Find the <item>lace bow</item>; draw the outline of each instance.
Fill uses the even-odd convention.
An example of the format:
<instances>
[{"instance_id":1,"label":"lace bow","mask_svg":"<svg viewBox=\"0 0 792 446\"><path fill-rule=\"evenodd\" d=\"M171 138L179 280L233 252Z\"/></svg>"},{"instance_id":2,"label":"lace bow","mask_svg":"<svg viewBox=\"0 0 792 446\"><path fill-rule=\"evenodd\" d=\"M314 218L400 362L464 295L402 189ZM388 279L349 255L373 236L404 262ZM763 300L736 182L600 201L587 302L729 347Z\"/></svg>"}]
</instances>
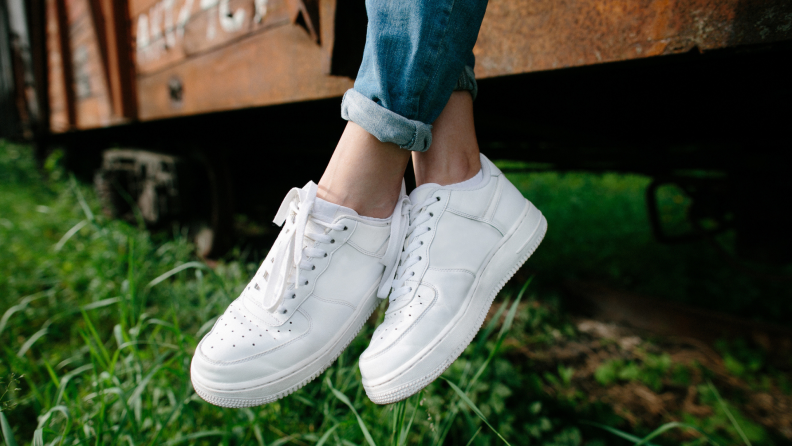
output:
<instances>
[{"instance_id":1,"label":"lace bow","mask_svg":"<svg viewBox=\"0 0 792 446\"><path fill-rule=\"evenodd\" d=\"M287 292L308 284L306 280L302 280L300 271L314 269L310 259L326 256L327 252L316 246L317 242L322 243L332 243L332 237L326 234L326 229L322 234L306 229L310 220L314 228L321 227L341 231L345 225L325 222L311 216L316 199L317 185L310 181L304 188L292 188L284 199L273 221L279 226L283 227L268 258L272 269L267 272L268 261L263 262L248 290L257 292L265 309L273 313L282 303ZM409 216L410 202L403 182L401 192L392 216L390 234L386 251L380 262L386 267L378 288L377 296L384 299L388 296L407 227Z\"/></svg>"}]
</instances>

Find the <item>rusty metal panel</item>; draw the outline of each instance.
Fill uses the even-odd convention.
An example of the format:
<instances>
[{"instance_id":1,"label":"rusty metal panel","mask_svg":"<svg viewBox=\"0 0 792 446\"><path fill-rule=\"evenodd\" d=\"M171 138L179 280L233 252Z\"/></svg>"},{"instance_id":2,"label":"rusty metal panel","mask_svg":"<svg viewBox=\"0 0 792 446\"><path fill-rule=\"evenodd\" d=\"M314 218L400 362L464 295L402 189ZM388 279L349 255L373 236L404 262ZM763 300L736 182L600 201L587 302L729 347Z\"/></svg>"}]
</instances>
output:
<instances>
[{"instance_id":1,"label":"rusty metal panel","mask_svg":"<svg viewBox=\"0 0 792 446\"><path fill-rule=\"evenodd\" d=\"M47 0L47 39L50 116L50 131L58 133L70 130L103 127L121 123L136 118L132 60L129 49L129 31L126 1L120 0Z\"/></svg>"},{"instance_id":2,"label":"rusty metal panel","mask_svg":"<svg viewBox=\"0 0 792 446\"><path fill-rule=\"evenodd\" d=\"M68 47L62 39L62 35L68 37L65 7L61 0L46 0L46 38L48 75L48 96L50 113L49 126L50 131L57 133L69 130L76 122L76 113L74 106L73 91L70 87L72 81L71 74L70 56L68 52Z\"/></svg>"},{"instance_id":3,"label":"rusty metal panel","mask_svg":"<svg viewBox=\"0 0 792 446\"><path fill-rule=\"evenodd\" d=\"M335 55L347 50L334 47L340 33L359 24L360 18L336 17L337 0L127 0L125 20L108 11L122 5L112 0L48 0L48 4L63 1L68 12L68 64L74 65L59 75L74 92L74 117L69 121L69 88L58 89L58 63L51 63L53 130L71 125L82 128L122 122L122 118L146 120L338 96L353 85L350 78L330 75ZM674 54L697 49L701 51L792 39L792 2L782 0L490 0L475 50L477 58L477 76L481 78ZM122 27L135 69L119 67L124 59L119 31ZM50 59L57 59L57 30L50 32ZM103 23L91 25L89 4L100 10ZM106 35L107 43L99 45L95 36ZM92 94L84 97L86 78ZM128 81L118 80L126 72Z\"/></svg>"},{"instance_id":4,"label":"rusty metal panel","mask_svg":"<svg viewBox=\"0 0 792 446\"><path fill-rule=\"evenodd\" d=\"M136 118L136 96L134 78L134 70L129 37L129 25L128 8L126 0L91 0L100 17L95 19L103 22L101 27L104 31L97 33L106 37L98 40L105 42L104 59L108 86L110 90L113 116L117 121L126 121ZM97 24L97 29L101 28Z\"/></svg>"},{"instance_id":5,"label":"rusty metal panel","mask_svg":"<svg viewBox=\"0 0 792 446\"><path fill-rule=\"evenodd\" d=\"M74 77L74 89L76 98L77 128L83 129L107 126L114 123L112 107L103 60L99 43L99 39L105 36L99 36L94 26L88 0L65 0L69 22L70 47Z\"/></svg>"},{"instance_id":6,"label":"rusty metal panel","mask_svg":"<svg viewBox=\"0 0 792 446\"><path fill-rule=\"evenodd\" d=\"M252 36L236 43L228 50L209 52L153 74L138 77L139 113L141 121L166 117L242 108L258 105L275 104L330 97L339 95L352 86L352 80L346 77L330 76L325 74L323 61L325 54L303 27L296 25L284 25Z\"/></svg>"},{"instance_id":7,"label":"rusty metal panel","mask_svg":"<svg viewBox=\"0 0 792 446\"><path fill-rule=\"evenodd\" d=\"M474 52L477 58L476 76L488 77L641 58L686 52L696 48L700 51L792 39L792 2L784 0L595 0L490 0Z\"/></svg>"}]
</instances>

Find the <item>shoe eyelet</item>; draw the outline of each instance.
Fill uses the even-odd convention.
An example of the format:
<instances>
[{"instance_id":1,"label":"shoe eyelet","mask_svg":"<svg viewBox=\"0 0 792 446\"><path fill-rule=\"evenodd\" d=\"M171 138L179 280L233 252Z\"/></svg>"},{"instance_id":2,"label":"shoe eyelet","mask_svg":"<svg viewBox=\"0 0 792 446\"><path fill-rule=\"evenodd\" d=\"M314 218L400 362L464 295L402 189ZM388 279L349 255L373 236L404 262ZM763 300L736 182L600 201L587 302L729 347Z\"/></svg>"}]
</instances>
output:
<instances>
[{"instance_id":1,"label":"shoe eyelet","mask_svg":"<svg viewBox=\"0 0 792 446\"><path fill-rule=\"evenodd\" d=\"M348 227L346 226L345 225L343 229L344 231L348 230Z\"/></svg>"},{"instance_id":2,"label":"shoe eyelet","mask_svg":"<svg viewBox=\"0 0 792 446\"><path fill-rule=\"evenodd\" d=\"M296 294L293 294L291 297L291 299L295 299L296 298Z\"/></svg>"},{"instance_id":3,"label":"shoe eyelet","mask_svg":"<svg viewBox=\"0 0 792 446\"><path fill-rule=\"evenodd\" d=\"M429 227L428 226L427 231L431 231L431 227Z\"/></svg>"},{"instance_id":4,"label":"shoe eyelet","mask_svg":"<svg viewBox=\"0 0 792 446\"><path fill-rule=\"evenodd\" d=\"M330 243L333 244L335 243L335 239L331 239Z\"/></svg>"},{"instance_id":5,"label":"shoe eyelet","mask_svg":"<svg viewBox=\"0 0 792 446\"><path fill-rule=\"evenodd\" d=\"M440 197L436 197L436 200L439 201L442 199Z\"/></svg>"},{"instance_id":6,"label":"shoe eyelet","mask_svg":"<svg viewBox=\"0 0 792 446\"><path fill-rule=\"evenodd\" d=\"M312 265L312 270L315 270L316 269L315 265Z\"/></svg>"},{"instance_id":7,"label":"shoe eyelet","mask_svg":"<svg viewBox=\"0 0 792 446\"><path fill-rule=\"evenodd\" d=\"M304 285L308 285L309 283L309 282L307 279L304 284Z\"/></svg>"},{"instance_id":8,"label":"shoe eyelet","mask_svg":"<svg viewBox=\"0 0 792 446\"><path fill-rule=\"evenodd\" d=\"M422 256L419 256L418 259L420 262L422 260Z\"/></svg>"},{"instance_id":9,"label":"shoe eyelet","mask_svg":"<svg viewBox=\"0 0 792 446\"><path fill-rule=\"evenodd\" d=\"M326 252L323 257L327 257L328 254Z\"/></svg>"},{"instance_id":10,"label":"shoe eyelet","mask_svg":"<svg viewBox=\"0 0 792 446\"><path fill-rule=\"evenodd\" d=\"M420 245L423 245L425 243L422 241L420 241Z\"/></svg>"},{"instance_id":11,"label":"shoe eyelet","mask_svg":"<svg viewBox=\"0 0 792 446\"><path fill-rule=\"evenodd\" d=\"M281 313L284 314L286 314L288 310L287 309L283 309Z\"/></svg>"},{"instance_id":12,"label":"shoe eyelet","mask_svg":"<svg viewBox=\"0 0 792 446\"><path fill-rule=\"evenodd\" d=\"M429 213L430 217L433 217L435 215L431 212Z\"/></svg>"}]
</instances>

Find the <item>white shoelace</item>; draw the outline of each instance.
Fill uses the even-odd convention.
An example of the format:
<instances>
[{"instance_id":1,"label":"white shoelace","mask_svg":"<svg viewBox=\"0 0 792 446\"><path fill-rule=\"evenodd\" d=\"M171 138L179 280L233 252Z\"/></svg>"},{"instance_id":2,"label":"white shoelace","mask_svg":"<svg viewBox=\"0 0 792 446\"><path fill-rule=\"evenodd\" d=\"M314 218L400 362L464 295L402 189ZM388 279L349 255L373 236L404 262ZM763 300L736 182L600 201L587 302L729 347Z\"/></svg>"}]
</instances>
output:
<instances>
[{"instance_id":1,"label":"white shoelace","mask_svg":"<svg viewBox=\"0 0 792 446\"><path fill-rule=\"evenodd\" d=\"M329 223L316 218L312 214L317 192L317 185L310 181L303 189L293 188L285 197L273 221L279 226L284 226L273 247L275 251L270 261L272 265L271 271L267 271L267 261L263 262L247 289L258 297L265 309L272 312L279 308L288 294L295 298L295 290L310 283L306 280L300 278L300 271L316 269L310 259L326 257L328 252L314 245L318 243L328 244L336 241L326 233L330 230L342 231L346 227L340 223ZM409 199L406 195L404 183L392 218L390 236L386 253L380 261L386 268L378 290L378 297L387 297L390 282L404 235L406 221L409 209ZM317 227L325 228L321 234L307 228L309 219Z\"/></svg>"},{"instance_id":2,"label":"white shoelace","mask_svg":"<svg viewBox=\"0 0 792 446\"><path fill-rule=\"evenodd\" d=\"M424 224L434 216L428 209L431 205L439 202L439 198L431 196L424 201L413 206L410 212L410 223L406 232L404 246L395 276L391 283L392 290L390 296L391 301L401 296L412 292L412 287L404 285L404 282L415 275L415 271L407 271L410 267L423 260L422 256L411 254L417 249L423 245L423 241L418 240L418 237L432 230L431 226Z\"/></svg>"}]
</instances>

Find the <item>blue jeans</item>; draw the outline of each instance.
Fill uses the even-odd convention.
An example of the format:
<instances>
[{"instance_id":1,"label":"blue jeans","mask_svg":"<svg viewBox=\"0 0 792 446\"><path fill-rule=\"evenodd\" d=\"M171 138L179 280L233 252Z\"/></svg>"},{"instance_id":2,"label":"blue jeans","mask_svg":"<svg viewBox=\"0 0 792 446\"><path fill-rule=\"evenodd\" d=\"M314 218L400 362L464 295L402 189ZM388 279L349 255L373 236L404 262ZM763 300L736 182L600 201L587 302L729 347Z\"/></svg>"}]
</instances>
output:
<instances>
[{"instance_id":1,"label":"blue jeans","mask_svg":"<svg viewBox=\"0 0 792 446\"><path fill-rule=\"evenodd\" d=\"M405 149L422 152L427 150L431 143L431 125L442 111L454 90L470 90L474 97L477 90L473 69L475 61L472 51L475 44L488 0L366 0L368 19L367 37L362 63L353 88L346 92L342 101L342 117L359 125L381 141L394 143Z\"/></svg>"}]
</instances>

